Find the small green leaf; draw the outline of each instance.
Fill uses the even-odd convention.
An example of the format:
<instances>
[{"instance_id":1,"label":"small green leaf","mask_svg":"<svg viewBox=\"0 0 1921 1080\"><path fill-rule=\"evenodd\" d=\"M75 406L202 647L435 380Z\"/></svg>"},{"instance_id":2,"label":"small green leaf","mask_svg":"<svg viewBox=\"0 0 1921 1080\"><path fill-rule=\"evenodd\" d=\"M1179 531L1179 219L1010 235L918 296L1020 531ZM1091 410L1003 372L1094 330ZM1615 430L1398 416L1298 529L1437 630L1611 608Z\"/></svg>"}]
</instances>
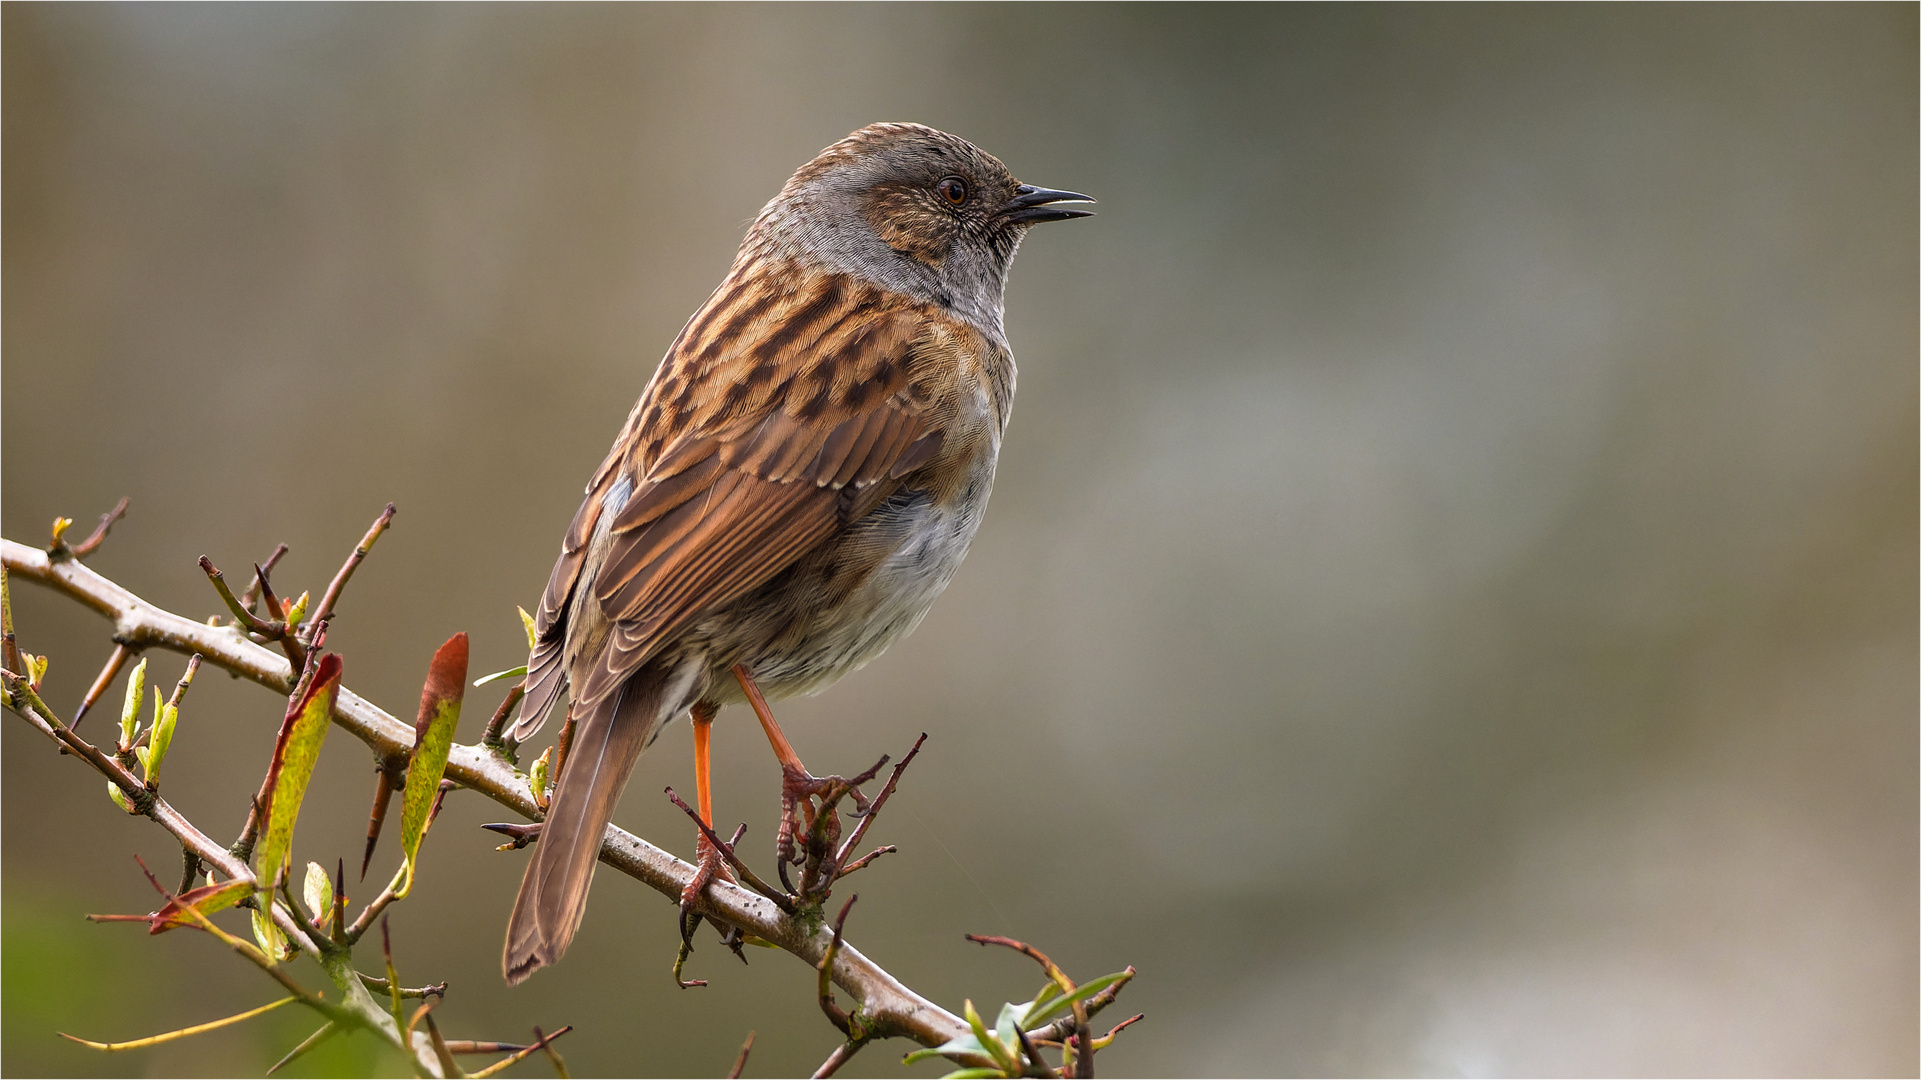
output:
<instances>
[{"instance_id":1,"label":"small green leaf","mask_svg":"<svg viewBox=\"0 0 1921 1080\"><path fill-rule=\"evenodd\" d=\"M943 1075L942 1080L985 1080L985 1078L998 1078L1017 1074L1004 1072L998 1069L988 1068L964 1068Z\"/></svg>"},{"instance_id":2,"label":"small green leaf","mask_svg":"<svg viewBox=\"0 0 1921 1080\"><path fill-rule=\"evenodd\" d=\"M534 648L537 642L536 620L522 607L516 608L525 630L530 651Z\"/></svg>"},{"instance_id":3,"label":"small green leaf","mask_svg":"<svg viewBox=\"0 0 1921 1080\"><path fill-rule=\"evenodd\" d=\"M132 808L119 786L110 780L107 785L111 800L124 811L133 813Z\"/></svg>"},{"instance_id":4,"label":"small green leaf","mask_svg":"<svg viewBox=\"0 0 1921 1080\"><path fill-rule=\"evenodd\" d=\"M1004 1073L1018 1076L1021 1070L1018 1057L1009 1055L1004 1045L988 1031L970 999L964 1001L964 1015L975 1037L1001 1068Z\"/></svg>"},{"instance_id":5,"label":"small green leaf","mask_svg":"<svg viewBox=\"0 0 1921 1080\"><path fill-rule=\"evenodd\" d=\"M474 681L473 685L477 688L494 682L509 678L518 678L526 675L528 670L527 666L523 665L515 668L508 669L488 675Z\"/></svg>"},{"instance_id":6,"label":"small green leaf","mask_svg":"<svg viewBox=\"0 0 1921 1080\"><path fill-rule=\"evenodd\" d=\"M131 746L139 731L144 694L147 659L142 657L129 677L121 722L121 746Z\"/></svg>"},{"instance_id":7,"label":"small green leaf","mask_svg":"<svg viewBox=\"0 0 1921 1080\"><path fill-rule=\"evenodd\" d=\"M329 917L333 907L333 894L332 883L325 870L317 863L310 861L307 866L303 887L303 899L311 914L314 921L319 922Z\"/></svg>"},{"instance_id":8,"label":"small green leaf","mask_svg":"<svg viewBox=\"0 0 1921 1080\"><path fill-rule=\"evenodd\" d=\"M303 591L300 597L286 610L285 623L290 628L297 627L304 616L310 600L310 591Z\"/></svg>"},{"instance_id":9,"label":"small green leaf","mask_svg":"<svg viewBox=\"0 0 1921 1080\"><path fill-rule=\"evenodd\" d=\"M1052 1014L1046 1011L1053 1002L1061 996L1062 992L1057 984L1050 980L1042 986L1035 999L1020 1007L1022 1028L1030 1031L1044 1023L1042 1017Z\"/></svg>"},{"instance_id":10,"label":"small green leaf","mask_svg":"<svg viewBox=\"0 0 1921 1080\"><path fill-rule=\"evenodd\" d=\"M996 1038L1016 1061L1020 1060L1021 1052L1017 1030L1019 1015L1019 1007L1011 1003L1004 1003L993 1032Z\"/></svg>"},{"instance_id":11,"label":"small green leaf","mask_svg":"<svg viewBox=\"0 0 1921 1080\"><path fill-rule=\"evenodd\" d=\"M155 706L156 714L147 752L140 756L144 771L144 779L150 787L156 783L177 723L178 708L170 702L162 702L156 692Z\"/></svg>"},{"instance_id":12,"label":"small green leaf","mask_svg":"<svg viewBox=\"0 0 1921 1080\"><path fill-rule=\"evenodd\" d=\"M270 890L291 855L291 838L304 796L329 727L331 713L341 677L341 661L338 655L329 653L322 657L304 697L289 706L279 733L270 770L269 796L265 810L266 823L256 854L256 879L263 890Z\"/></svg>"},{"instance_id":13,"label":"small green leaf","mask_svg":"<svg viewBox=\"0 0 1921 1080\"><path fill-rule=\"evenodd\" d=\"M416 726L416 743L409 761L403 800L401 840L405 862L402 883L396 891L397 897L406 897L413 884L418 851L429 824L429 816L442 779L461 710L469 651L467 634L459 633L450 638L434 655L423 691Z\"/></svg>"},{"instance_id":14,"label":"small green leaf","mask_svg":"<svg viewBox=\"0 0 1921 1080\"><path fill-rule=\"evenodd\" d=\"M277 962L286 948L287 940L268 914L266 907L256 907L250 911L253 932L257 943L270 961ZM270 899L263 893L262 900Z\"/></svg>"},{"instance_id":15,"label":"small green leaf","mask_svg":"<svg viewBox=\"0 0 1921 1080\"><path fill-rule=\"evenodd\" d=\"M1024 1027L1030 1030L1045 1022L1052 1017L1069 1010L1074 1002L1086 1000L1106 989L1115 983L1129 978L1128 972L1122 971L1097 978L1079 986L1070 994L1065 994L1048 1001L1045 997L1036 1000L1035 1006L1029 1009Z\"/></svg>"}]
</instances>

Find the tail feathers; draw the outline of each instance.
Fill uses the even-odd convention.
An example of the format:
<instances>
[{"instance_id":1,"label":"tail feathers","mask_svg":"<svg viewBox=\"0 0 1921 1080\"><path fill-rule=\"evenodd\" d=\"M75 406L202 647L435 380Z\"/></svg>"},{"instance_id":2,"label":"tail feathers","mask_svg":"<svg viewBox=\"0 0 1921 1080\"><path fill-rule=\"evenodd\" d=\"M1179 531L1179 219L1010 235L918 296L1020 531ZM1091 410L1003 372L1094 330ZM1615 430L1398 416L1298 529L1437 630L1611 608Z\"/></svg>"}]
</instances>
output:
<instances>
[{"instance_id":1,"label":"tail feathers","mask_svg":"<svg viewBox=\"0 0 1921 1080\"><path fill-rule=\"evenodd\" d=\"M526 689L520 714L512 729L511 736L515 742L525 742L538 732L566 685L564 655L564 635L556 634L551 641L543 640L532 652L524 682Z\"/></svg>"},{"instance_id":2,"label":"tail feathers","mask_svg":"<svg viewBox=\"0 0 1921 1080\"><path fill-rule=\"evenodd\" d=\"M644 668L608 698L578 706L585 714L576 716L576 730L535 853L528 867L511 915L503 957L503 971L509 985L517 984L538 969L556 962L565 952L580 924L606 825L647 740L663 717L664 674Z\"/></svg>"}]
</instances>

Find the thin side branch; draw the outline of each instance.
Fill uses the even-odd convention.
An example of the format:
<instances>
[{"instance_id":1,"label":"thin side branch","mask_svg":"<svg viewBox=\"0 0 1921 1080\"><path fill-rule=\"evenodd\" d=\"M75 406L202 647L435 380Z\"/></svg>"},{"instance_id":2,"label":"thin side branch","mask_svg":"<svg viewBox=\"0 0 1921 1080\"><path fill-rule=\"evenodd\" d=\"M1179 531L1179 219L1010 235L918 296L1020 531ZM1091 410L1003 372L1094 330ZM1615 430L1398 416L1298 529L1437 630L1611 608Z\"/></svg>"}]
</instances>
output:
<instances>
[{"instance_id":1,"label":"thin side branch","mask_svg":"<svg viewBox=\"0 0 1921 1080\"><path fill-rule=\"evenodd\" d=\"M130 500L126 497L122 497L113 509L102 515L99 522L93 531L79 543L67 548L67 554L76 559L84 559L101 545L113 525L126 513Z\"/></svg>"},{"instance_id":2,"label":"thin side branch","mask_svg":"<svg viewBox=\"0 0 1921 1080\"><path fill-rule=\"evenodd\" d=\"M765 883L737 856L733 844L721 840L706 822L678 796L671 786L665 789L665 793L673 804L682 810L693 820L703 837L724 859L741 880L790 914L795 910L786 896Z\"/></svg>"},{"instance_id":3,"label":"thin side branch","mask_svg":"<svg viewBox=\"0 0 1921 1080\"><path fill-rule=\"evenodd\" d=\"M842 1066L858 1051L858 1047L850 1042L842 1042L812 1075L813 1080L824 1080L835 1075Z\"/></svg>"},{"instance_id":4,"label":"thin side branch","mask_svg":"<svg viewBox=\"0 0 1921 1080\"><path fill-rule=\"evenodd\" d=\"M398 996L404 999L423 999L429 996L445 997L448 983L443 982L419 988L401 988ZM359 972L360 982L369 990L384 994L389 992L389 985L386 979Z\"/></svg>"},{"instance_id":5,"label":"thin side branch","mask_svg":"<svg viewBox=\"0 0 1921 1080\"><path fill-rule=\"evenodd\" d=\"M740 1050L734 1065L727 1075L727 1080L737 1080L743 1073L756 1037L756 1032L750 1030Z\"/></svg>"},{"instance_id":6,"label":"thin side branch","mask_svg":"<svg viewBox=\"0 0 1921 1080\"><path fill-rule=\"evenodd\" d=\"M309 626L317 626L332 615L336 604L348 581L382 533L389 527L396 512L395 504L389 502L333 579L318 605L306 621Z\"/></svg>"},{"instance_id":7,"label":"thin side branch","mask_svg":"<svg viewBox=\"0 0 1921 1080\"><path fill-rule=\"evenodd\" d=\"M113 652L76 710L71 726L76 729L84 718L117 677L132 653L126 646L116 644Z\"/></svg>"},{"instance_id":8,"label":"thin side branch","mask_svg":"<svg viewBox=\"0 0 1921 1080\"><path fill-rule=\"evenodd\" d=\"M252 610L264 581L264 575L271 573L277 563L289 550L289 546L284 542L277 545L275 549L264 562L257 565L255 577L249 587L240 597L241 604L249 610Z\"/></svg>"},{"instance_id":9,"label":"thin side branch","mask_svg":"<svg viewBox=\"0 0 1921 1080\"><path fill-rule=\"evenodd\" d=\"M63 1032L56 1033L63 1038L99 1051L112 1052L144 1048L215 1030L241 1022L301 999L291 995L263 1006L221 1019L141 1039L117 1043L105 1043L82 1039Z\"/></svg>"},{"instance_id":10,"label":"thin side branch","mask_svg":"<svg viewBox=\"0 0 1921 1080\"><path fill-rule=\"evenodd\" d=\"M573 1026L567 1025L549 1034L540 1035L536 1044L517 1049L511 1056L469 1075L476 1080L493 1075L538 1051L550 1049L552 1042L571 1031Z\"/></svg>"},{"instance_id":11,"label":"thin side branch","mask_svg":"<svg viewBox=\"0 0 1921 1080\"><path fill-rule=\"evenodd\" d=\"M839 1007L835 1000L829 977L829 973L834 956L842 946L844 925L858 894L854 894L845 902L835 921L833 934L828 951L819 965L819 975L817 993L821 1009L836 1028L853 1040L855 1036L850 1015Z\"/></svg>"}]
</instances>

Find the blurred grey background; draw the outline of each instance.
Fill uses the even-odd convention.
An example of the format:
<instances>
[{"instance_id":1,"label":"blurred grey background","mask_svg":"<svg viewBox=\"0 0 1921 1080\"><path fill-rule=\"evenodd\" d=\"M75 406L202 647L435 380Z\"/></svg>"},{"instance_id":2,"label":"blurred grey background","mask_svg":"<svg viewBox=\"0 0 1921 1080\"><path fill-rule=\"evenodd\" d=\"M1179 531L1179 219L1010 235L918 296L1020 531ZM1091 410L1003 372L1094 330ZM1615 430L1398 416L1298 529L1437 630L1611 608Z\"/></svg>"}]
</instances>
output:
<instances>
[{"instance_id":1,"label":"blurred grey background","mask_svg":"<svg viewBox=\"0 0 1921 1080\"><path fill-rule=\"evenodd\" d=\"M1031 965L963 942L966 930L1031 939L1083 977L1138 965L1125 1005L1149 1017L1101 1060L1106 1074L1907 1074L1917 1061L1917 17L1915 7L67 6L6 4L4 23L4 534L38 544L57 513L89 523L124 493L134 506L92 565L156 602L203 617L219 606L192 561L204 552L233 574L287 540L281 591L318 590L386 500L401 512L348 593L332 637L353 689L410 716L431 650L455 629L473 633L476 673L521 661L516 605L534 601L584 483L673 334L722 276L748 219L816 150L870 120L921 120L976 140L1028 181L1096 193L1100 217L1036 230L1014 267L1007 315L1022 377L993 507L970 560L919 632L874 665L782 715L810 765L848 772L933 734L874 839L903 849L862 876L850 937L907 982L951 1008L1031 995ZM178 849L110 806L96 779L11 718L4 730L4 1072L10 1074L257 1074L315 1025L289 1010L194 1041L107 1059L54 1037L133 1038L264 1003L276 988L204 937L82 923L81 912L150 910L133 852L171 877ZM756 951L746 969L704 936L690 970L714 986L674 990L672 907L627 879L602 875L581 938L561 966L509 992L497 972L502 927L524 863L474 827L504 812L457 796L427 846L421 889L392 916L403 979L453 981L438 1018L452 1036L511 1039L565 1022L577 1074L722 1075L753 1028L753 1076L809 1071L835 1044L800 963ZM269 752L280 703L258 688L202 673L168 764L167 794L219 836L234 832ZM104 621L23 584L16 605L24 646L53 656L48 695L70 710L110 649ZM296 837L296 858L353 861L373 783L368 754L337 733ZM746 712L718 727L717 810L768 860L778 773ZM694 836L658 791L692 784L687 728L678 724L643 762L617 820L685 856ZM302 1062L301 1074L403 1070L359 1036ZM852 1074L898 1075L899 1041L865 1051ZM499 689L472 692L463 738L473 740ZM155 653L154 677L171 684L182 660Z\"/></svg>"}]
</instances>

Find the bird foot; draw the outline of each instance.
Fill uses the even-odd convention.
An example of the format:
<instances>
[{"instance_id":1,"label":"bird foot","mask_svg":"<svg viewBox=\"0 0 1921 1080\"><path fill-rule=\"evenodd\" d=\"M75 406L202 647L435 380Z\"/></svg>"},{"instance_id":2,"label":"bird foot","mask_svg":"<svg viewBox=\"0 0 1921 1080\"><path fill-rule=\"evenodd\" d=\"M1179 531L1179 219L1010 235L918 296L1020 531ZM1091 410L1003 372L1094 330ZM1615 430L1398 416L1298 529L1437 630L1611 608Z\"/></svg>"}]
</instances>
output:
<instances>
[{"instance_id":1,"label":"bird foot","mask_svg":"<svg viewBox=\"0 0 1921 1080\"><path fill-rule=\"evenodd\" d=\"M697 840L697 872L683 889L680 901L680 924L683 929L683 939L690 938L699 918L693 909L711 881L720 880L731 884L737 882L719 850L702 833Z\"/></svg>"},{"instance_id":2,"label":"bird foot","mask_svg":"<svg viewBox=\"0 0 1921 1080\"><path fill-rule=\"evenodd\" d=\"M777 840L777 856L782 867L788 864L798 864L804 861L804 855L797 851L796 837L812 835L819 817L819 811L813 802L815 798L827 795L837 786L845 787L847 781L837 776L816 777L797 765L784 765L781 793L781 824Z\"/></svg>"}]
</instances>

